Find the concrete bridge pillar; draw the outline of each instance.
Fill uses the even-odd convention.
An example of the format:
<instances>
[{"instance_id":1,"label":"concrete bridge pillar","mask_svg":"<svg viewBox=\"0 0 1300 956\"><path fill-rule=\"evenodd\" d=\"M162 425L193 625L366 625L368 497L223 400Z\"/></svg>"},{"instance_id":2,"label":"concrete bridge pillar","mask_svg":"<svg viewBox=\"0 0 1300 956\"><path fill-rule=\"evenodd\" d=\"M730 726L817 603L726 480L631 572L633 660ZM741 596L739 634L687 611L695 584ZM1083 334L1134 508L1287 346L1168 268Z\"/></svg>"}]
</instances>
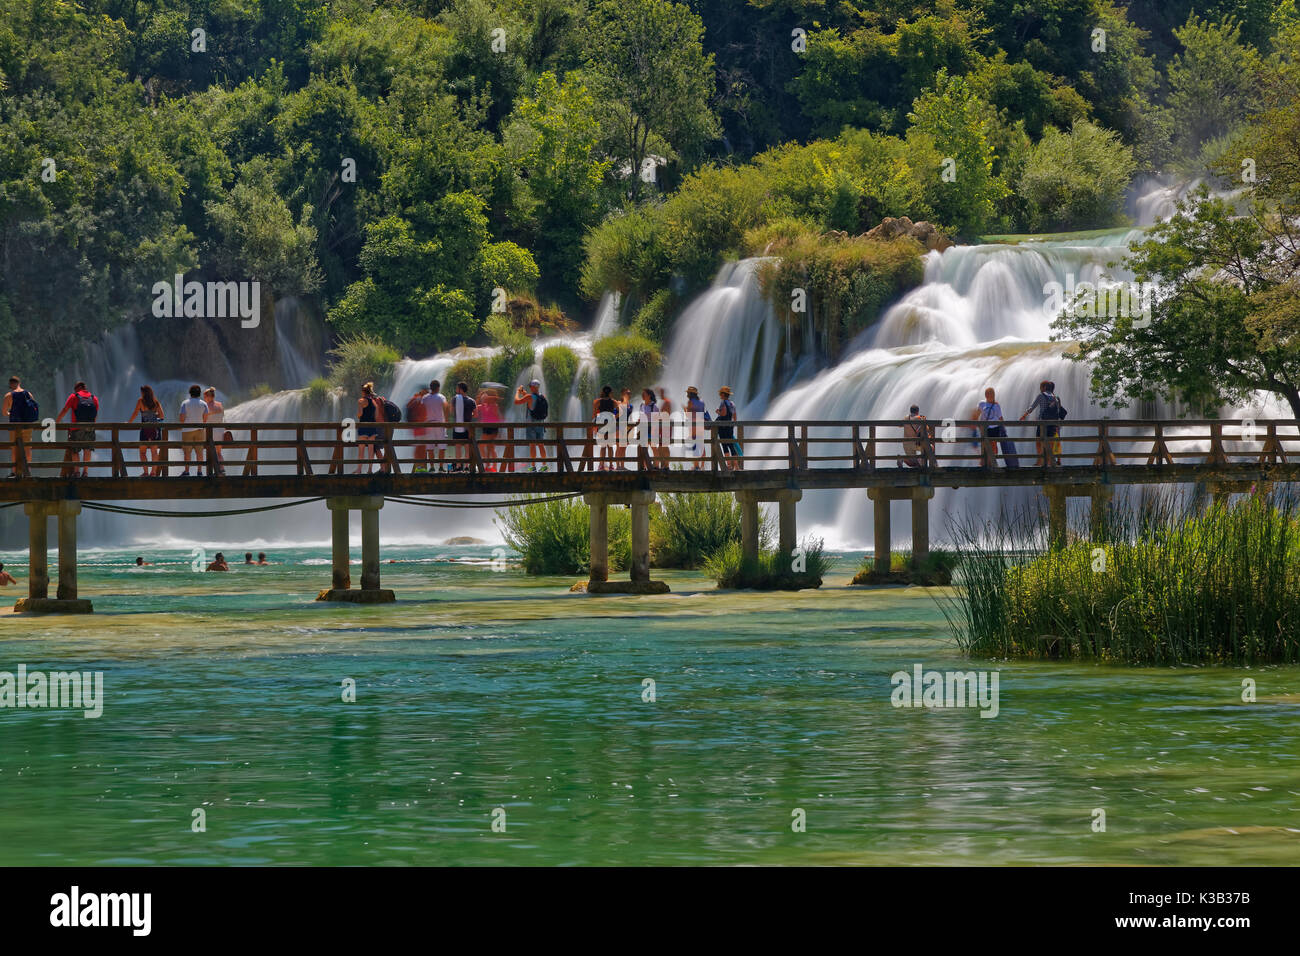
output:
<instances>
[{"instance_id":1,"label":"concrete bridge pillar","mask_svg":"<svg viewBox=\"0 0 1300 956\"><path fill-rule=\"evenodd\" d=\"M741 510L741 530L742 552L743 557L746 561L757 562L759 553L759 524L758 497L753 491L738 491L735 496Z\"/></svg>"},{"instance_id":2,"label":"concrete bridge pillar","mask_svg":"<svg viewBox=\"0 0 1300 956\"><path fill-rule=\"evenodd\" d=\"M591 510L590 525L590 572L586 590L590 593L624 593L645 594L666 593L670 589L665 582L651 580L649 568L649 507L655 502L655 492L641 490L622 493L594 493L584 496ZM631 510L631 563L628 581L608 581L608 509L611 504L626 504Z\"/></svg>"},{"instance_id":3,"label":"concrete bridge pillar","mask_svg":"<svg viewBox=\"0 0 1300 956\"><path fill-rule=\"evenodd\" d=\"M1066 543L1067 531L1067 490L1064 486L1056 485L1047 485L1042 488L1048 500L1049 545L1054 548L1062 547Z\"/></svg>"},{"instance_id":4,"label":"concrete bridge pillar","mask_svg":"<svg viewBox=\"0 0 1300 956\"><path fill-rule=\"evenodd\" d=\"M874 560L873 565L876 572L886 574L890 571L891 559L891 544L890 499L887 493L888 488L869 488L867 493L874 506L874 523L873 540Z\"/></svg>"},{"instance_id":5,"label":"concrete bridge pillar","mask_svg":"<svg viewBox=\"0 0 1300 956\"><path fill-rule=\"evenodd\" d=\"M590 537L589 588L594 583L602 583L608 581L608 495L601 493L594 493L583 496L590 509L589 530Z\"/></svg>"},{"instance_id":6,"label":"concrete bridge pillar","mask_svg":"<svg viewBox=\"0 0 1300 956\"><path fill-rule=\"evenodd\" d=\"M331 588L320 592L316 600L360 603L387 603L396 600L393 591L381 588L380 571L379 512L384 502L383 496L342 496L327 499L327 506L331 513L332 567ZM353 510L361 511L362 547L362 563L361 588L350 588L350 570L349 513Z\"/></svg>"},{"instance_id":7,"label":"concrete bridge pillar","mask_svg":"<svg viewBox=\"0 0 1300 956\"><path fill-rule=\"evenodd\" d=\"M1093 540L1099 540L1105 532L1108 519L1108 511L1110 502L1113 496L1113 485L1097 485L1092 487L1090 494L1091 503L1090 508L1090 533Z\"/></svg>"},{"instance_id":8,"label":"concrete bridge pillar","mask_svg":"<svg viewBox=\"0 0 1300 956\"><path fill-rule=\"evenodd\" d=\"M786 554L793 552L797 545L796 502L801 500L802 493L799 489L785 489L778 492L776 498L778 505L778 548L781 553Z\"/></svg>"},{"instance_id":9,"label":"concrete bridge pillar","mask_svg":"<svg viewBox=\"0 0 1300 956\"><path fill-rule=\"evenodd\" d=\"M94 609L91 601L77 598L77 549L76 520L81 510L81 502L65 500L53 502L28 502L23 506L29 522L29 596L16 602L14 610L20 612L63 613L90 613ZM48 520L52 515L58 518L59 574L56 598L48 598Z\"/></svg>"},{"instance_id":10,"label":"concrete bridge pillar","mask_svg":"<svg viewBox=\"0 0 1300 956\"><path fill-rule=\"evenodd\" d=\"M932 487L917 487L912 489L911 504L912 550L912 567L919 567L928 556L930 536L929 515L929 503L935 494Z\"/></svg>"}]
</instances>

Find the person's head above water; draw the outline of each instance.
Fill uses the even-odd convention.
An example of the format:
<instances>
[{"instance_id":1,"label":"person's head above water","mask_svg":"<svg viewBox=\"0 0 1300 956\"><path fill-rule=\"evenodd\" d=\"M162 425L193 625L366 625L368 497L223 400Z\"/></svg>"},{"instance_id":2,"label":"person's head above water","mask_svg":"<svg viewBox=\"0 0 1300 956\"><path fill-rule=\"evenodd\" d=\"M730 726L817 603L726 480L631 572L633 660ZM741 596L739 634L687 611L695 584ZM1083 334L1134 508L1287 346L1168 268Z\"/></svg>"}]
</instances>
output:
<instances>
[{"instance_id":1,"label":"person's head above water","mask_svg":"<svg viewBox=\"0 0 1300 956\"><path fill-rule=\"evenodd\" d=\"M245 563L252 563L252 552L245 552Z\"/></svg>"},{"instance_id":2,"label":"person's head above water","mask_svg":"<svg viewBox=\"0 0 1300 956\"><path fill-rule=\"evenodd\" d=\"M144 562L142 556L137 556L134 563L138 566L142 566Z\"/></svg>"}]
</instances>

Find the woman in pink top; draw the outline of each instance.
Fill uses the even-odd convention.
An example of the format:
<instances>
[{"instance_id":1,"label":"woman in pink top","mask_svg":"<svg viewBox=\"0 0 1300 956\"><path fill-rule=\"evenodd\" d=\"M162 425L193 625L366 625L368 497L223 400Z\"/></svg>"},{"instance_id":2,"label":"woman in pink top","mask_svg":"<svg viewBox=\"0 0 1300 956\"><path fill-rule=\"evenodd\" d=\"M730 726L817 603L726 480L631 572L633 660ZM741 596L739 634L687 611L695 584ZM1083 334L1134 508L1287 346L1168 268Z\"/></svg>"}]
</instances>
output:
<instances>
[{"instance_id":1,"label":"woman in pink top","mask_svg":"<svg viewBox=\"0 0 1300 956\"><path fill-rule=\"evenodd\" d=\"M498 394L490 389L484 389L479 393L474 416L476 420L482 423L498 423L503 420L498 403ZM492 427L485 427L480 430L481 438L479 447L485 470L496 472L497 450L495 440L500 428Z\"/></svg>"}]
</instances>

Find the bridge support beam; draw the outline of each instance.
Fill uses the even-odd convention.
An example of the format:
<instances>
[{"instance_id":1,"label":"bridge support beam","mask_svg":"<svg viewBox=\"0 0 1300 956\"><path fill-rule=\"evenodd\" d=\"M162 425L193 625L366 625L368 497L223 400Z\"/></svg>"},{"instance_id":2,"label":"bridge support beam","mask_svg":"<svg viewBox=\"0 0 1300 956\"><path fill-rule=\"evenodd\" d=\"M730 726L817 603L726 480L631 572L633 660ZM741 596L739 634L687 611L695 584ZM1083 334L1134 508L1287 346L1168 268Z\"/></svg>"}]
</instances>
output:
<instances>
[{"instance_id":1,"label":"bridge support beam","mask_svg":"<svg viewBox=\"0 0 1300 956\"><path fill-rule=\"evenodd\" d=\"M327 506L331 513L331 527L332 559L331 588L319 592L317 600L359 603L387 603L395 600L394 591L380 587L379 512L384 502L383 496L342 496L327 499ZM349 511L361 511L362 549L361 588L350 587L350 570Z\"/></svg>"},{"instance_id":2,"label":"bridge support beam","mask_svg":"<svg viewBox=\"0 0 1300 956\"><path fill-rule=\"evenodd\" d=\"M741 510L741 525L742 553L746 560L757 561L760 548L760 518L758 505L762 502L775 502L778 506L778 551L787 554L793 552L797 545L796 505L803 493L798 489L786 488L773 490L742 490L734 493Z\"/></svg>"},{"instance_id":3,"label":"bridge support beam","mask_svg":"<svg viewBox=\"0 0 1300 956\"><path fill-rule=\"evenodd\" d=\"M1106 484L1088 485L1043 485L1042 489L1048 501L1048 526L1049 546L1054 548L1063 547L1068 541L1067 507L1069 498L1088 498L1090 502L1089 525L1091 538L1097 539L1104 533L1108 512L1108 507L1113 495L1113 486Z\"/></svg>"},{"instance_id":4,"label":"bridge support beam","mask_svg":"<svg viewBox=\"0 0 1300 956\"><path fill-rule=\"evenodd\" d=\"M93 611L92 602L77 597L77 547L76 520L82 508L79 501L64 500L55 502L28 502L23 506L29 521L29 596L16 602L14 610L18 612L53 613L89 613ZM51 516L58 517L59 573L56 599L48 598L48 520Z\"/></svg>"},{"instance_id":5,"label":"bridge support beam","mask_svg":"<svg viewBox=\"0 0 1300 956\"><path fill-rule=\"evenodd\" d=\"M735 496L740 507L742 555L743 559L748 562L757 562L759 554L759 521L758 498L753 491L739 491Z\"/></svg>"},{"instance_id":6,"label":"bridge support beam","mask_svg":"<svg viewBox=\"0 0 1300 956\"><path fill-rule=\"evenodd\" d=\"M930 543L929 504L934 494L933 487L923 486L896 488L882 486L869 488L867 492L874 505L874 571L887 575L891 569L892 537L890 513L891 501L902 500L911 501L912 558L911 563L914 568L920 567L928 555Z\"/></svg>"},{"instance_id":7,"label":"bridge support beam","mask_svg":"<svg viewBox=\"0 0 1300 956\"><path fill-rule=\"evenodd\" d=\"M591 509L590 526L590 572L587 587L588 593L619 593L648 594L667 593L670 587L664 582L650 580L649 557L649 507L655 502L655 492L640 490L620 493L606 492L589 494L583 497ZM631 509L631 563L628 581L608 581L608 509L611 504L625 504Z\"/></svg>"},{"instance_id":8,"label":"bridge support beam","mask_svg":"<svg viewBox=\"0 0 1300 956\"><path fill-rule=\"evenodd\" d=\"M781 553L786 554L792 553L797 546L796 503L801 500L802 492L797 489L785 489L777 493L778 513L778 548Z\"/></svg>"}]
</instances>

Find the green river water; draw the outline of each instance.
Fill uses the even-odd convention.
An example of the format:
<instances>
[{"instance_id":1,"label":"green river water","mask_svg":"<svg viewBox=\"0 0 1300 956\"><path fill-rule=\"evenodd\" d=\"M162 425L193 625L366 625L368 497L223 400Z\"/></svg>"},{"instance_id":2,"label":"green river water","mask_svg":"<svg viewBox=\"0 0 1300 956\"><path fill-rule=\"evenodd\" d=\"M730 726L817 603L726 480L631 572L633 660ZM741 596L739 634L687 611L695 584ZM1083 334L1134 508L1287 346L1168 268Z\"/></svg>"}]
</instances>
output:
<instances>
[{"instance_id":1,"label":"green river water","mask_svg":"<svg viewBox=\"0 0 1300 956\"><path fill-rule=\"evenodd\" d=\"M957 652L933 590L848 588L858 555L844 555L821 591L786 594L719 592L699 573L660 573L674 593L650 598L569 594L570 579L536 579L487 565L490 547L385 548L384 584L399 594L396 605L364 607L313 602L330 575L324 549L277 549L273 566L194 574L185 551L90 552L82 556L81 593L95 602L94 616L32 618L0 613L0 670L102 670L106 702L98 720L70 710L0 709L0 864L52 864L1280 864L1300 862L1300 669L1131 669L1054 663L968 662ZM919 662L931 669L999 668L1000 711L993 720L972 709L899 709L892 706L890 674ZM1257 703L1242 703L1242 678L1257 681ZM9 554L6 565L25 583L21 554ZM206 812L206 832L190 826L197 807ZM341 699L347 678L356 681L356 702ZM505 809L505 832L492 830L495 808ZM1094 832L1094 809L1105 810L1106 832ZM644 679L655 681L655 701L642 700ZM805 832L791 830L796 808L806 815ZM130 568L137 552L160 564Z\"/></svg>"}]
</instances>

